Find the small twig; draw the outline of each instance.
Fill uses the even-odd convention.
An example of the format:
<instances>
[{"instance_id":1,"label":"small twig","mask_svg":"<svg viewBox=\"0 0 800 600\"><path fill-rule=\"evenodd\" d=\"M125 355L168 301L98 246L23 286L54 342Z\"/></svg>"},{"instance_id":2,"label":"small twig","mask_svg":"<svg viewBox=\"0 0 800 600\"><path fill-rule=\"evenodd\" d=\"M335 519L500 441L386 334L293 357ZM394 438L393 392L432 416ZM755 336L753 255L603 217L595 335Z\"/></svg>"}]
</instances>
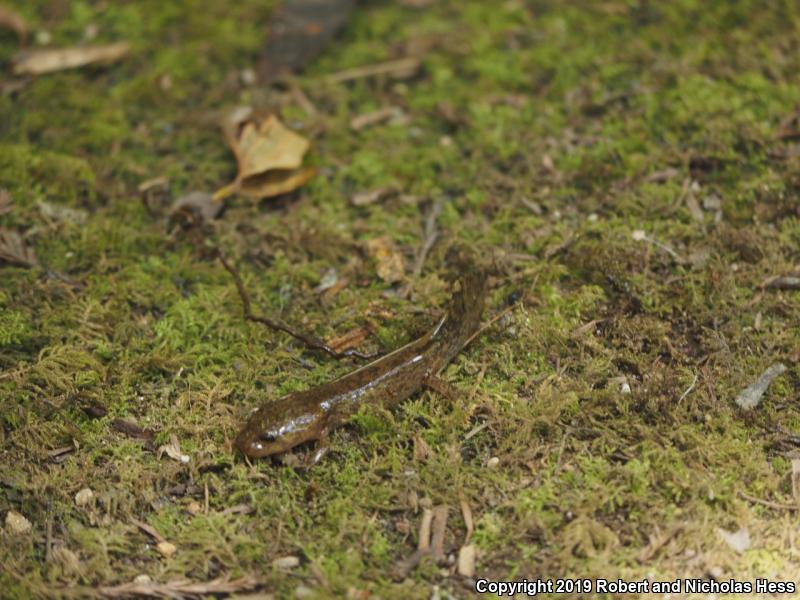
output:
<instances>
[{"instance_id":1,"label":"small twig","mask_svg":"<svg viewBox=\"0 0 800 600\"><path fill-rule=\"evenodd\" d=\"M127 583L115 586L103 586L95 589L96 595L107 598L128 598L139 596L158 598L194 598L215 595L227 595L254 589L262 585L261 581L251 577L243 577L235 580L220 578L205 582L193 582L185 580L177 580L160 583L153 582L147 583Z\"/></svg>"},{"instance_id":2,"label":"small twig","mask_svg":"<svg viewBox=\"0 0 800 600\"><path fill-rule=\"evenodd\" d=\"M765 506L777 510L797 511L800 510L800 506L781 503L766 500L755 497L740 491L737 493L741 498L747 501Z\"/></svg>"},{"instance_id":3,"label":"small twig","mask_svg":"<svg viewBox=\"0 0 800 600\"><path fill-rule=\"evenodd\" d=\"M474 530L474 522L471 508L462 491L459 501L463 519L465 524L466 530L465 538L463 544L464 546L468 545Z\"/></svg>"},{"instance_id":4,"label":"small twig","mask_svg":"<svg viewBox=\"0 0 800 600\"><path fill-rule=\"evenodd\" d=\"M685 390L679 399L677 403L679 405L688 395L694 388L698 380L698 374L695 374L694 378L692 382L689 387Z\"/></svg>"},{"instance_id":5,"label":"small twig","mask_svg":"<svg viewBox=\"0 0 800 600\"><path fill-rule=\"evenodd\" d=\"M468 338L462 347L466 347L472 341L486 330L513 310L517 305L513 305L506 308L499 313L493 317L485 324Z\"/></svg>"},{"instance_id":6,"label":"small twig","mask_svg":"<svg viewBox=\"0 0 800 600\"><path fill-rule=\"evenodd\" d=\"M412 272L415 278L421 274L427 256L438 238L438 231L437 222L442 210L444 203L443 198L438 198L430 207L425 216L424 231L424 235L423 242L416 256Z\"/></svg>"},{"instance_id":7,"label":"small twig","mask_svg":"<svg viewBox=\"0 0 800 600\"><path fill-rule=\"evenodd\" d=\"M449 506L445 505L434 507L433 515L434 515L431 537L431 548L432 556L437 563L445 559L444 545L447 521L448 520Z\"/></svg>"},{"instance_id":8,"label":"small twig","mask_svg":"<svg viewBox=\"0 0 800 600\"><path fill-rule=\"evenodd\" d=\"M242 303L244 315L246 320L263 324L272 329L284 332L299 340L310 348L323 351L335 358L352 357L368 360L375 358L377 354L365 354L354 349L349 349L338 352L321 340L312 336L297 331L285 324L267 317L253 314L250 299L238 271L219 253L219 259L226 270L232 275Z\"/></svg>"},{"instance_id":9,"label":"small twig","mask_svg":"<svg viewBox=\"0 0 800 600\"><path fill-rule=\"evenodd\" d=\"M162 535L154 528L146 523L145 523L134 518L130 518L131 522L135 525L144 533L152 537L157 543L165 542L166 538Z\"/></svg>"},{"instance_id":10,"label":"small twig","mask_svg":"<svg viewBox=\"0 0 800 600\"><path fill-rule=\"evenodd\" d=\"M682 263L684 262L680 255L673 249L667 245L649 236L643 230L635 230L632 236L635 241L642 241L653 245L667 253L678 263Z\"/></svg>"},{"instance_id":11,"label":"small twig","mask_svg":"<svg viewBox=\"0 0 800 600\"><path fill-rule=\"evenodd\" d=\"M48 501L47 513L46 530L45 555L45 561L49 563L52 558L52 544L53 524L52 505L52 501Z\"/></svg>"},{"instance_id":12,"label":"small twig","mask_svg":"<svg viewBox=\"0 0 800 600\"><path fill-rule=\"evenodd\" d=\"M289 89L293 98L300 108L310 117L315 117L318 113L317 109L294 77L289 77L288 80Z\"/></svg>"},{"instance_id":13,"label":"small twig","mask_svg":"<svg viewBox=\"0 0 800 600\"><path fill-rule=\"evenodd\" d=\"M421 523L419 531L418 544L417 550L421 552L429 550L430 546L431 527L433 519L433 511L429 509L424 509Z\"/></svg>"},{"instance_id":14,"label":"small twig","mask_svg":"<svg viewBox=\"0 0 800 600\"><path fill-rule=\"evenodd\" d=\"M419 68L421 63L419 59L414 57L406 58L349 69L332 74L325 78L330 83L341 83L357 79L381 75L392 75L396 77L407 77L414 74Z\"/></svg>"}]
</instances>

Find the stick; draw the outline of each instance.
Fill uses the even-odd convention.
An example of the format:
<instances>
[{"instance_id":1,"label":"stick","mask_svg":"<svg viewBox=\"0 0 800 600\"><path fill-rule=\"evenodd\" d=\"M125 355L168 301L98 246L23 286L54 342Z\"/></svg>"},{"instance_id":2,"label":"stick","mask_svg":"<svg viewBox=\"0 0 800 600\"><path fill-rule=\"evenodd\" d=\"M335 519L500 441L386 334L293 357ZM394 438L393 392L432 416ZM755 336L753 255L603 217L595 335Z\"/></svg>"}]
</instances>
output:
<instances>
[{"instance_id":1,"label":"stick","mask_svg":"<svg viewBox=\"0 0 800 600\"><path fill-rule=\"evenodd\" d=\"M250 299L245 288L238 271L219 253L219 259L226 270L232 275L241 300L245 319L251 321L260 323L272 329L284 332L299 340L310 348L323 351L335 358L352 357L368 360L375 358L377 354L365 354L353 349L338 352L321 340L312 336L297 331L285 324L267 317L253 314Z\"/></svg>"},{"instance_id":2,"label":"stick","mask_svg":"<svg viewBox=\"0 0 800 600\"><path fill-rule=\"evenodd\" d=\"M512 311L516 307L513 305L508 307L493 317L485 324L468 338L462 347L466 347L472 341L499 320Z\"/></svg>"}]
</instances>

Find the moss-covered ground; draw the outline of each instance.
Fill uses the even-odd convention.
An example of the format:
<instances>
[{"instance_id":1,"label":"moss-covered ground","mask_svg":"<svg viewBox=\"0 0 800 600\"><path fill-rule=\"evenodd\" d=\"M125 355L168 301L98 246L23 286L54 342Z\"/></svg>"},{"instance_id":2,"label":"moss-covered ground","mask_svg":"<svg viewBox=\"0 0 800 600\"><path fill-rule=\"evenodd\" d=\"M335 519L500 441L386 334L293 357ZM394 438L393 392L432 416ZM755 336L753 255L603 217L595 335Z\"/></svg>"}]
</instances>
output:
<instances>
[{"instance_id":1,"label":"moss-covered ground","mask_svg":"<svg viewBox=\"0 0 800 600\"><path fill-rule=\"evenodd\" d=\"M800 9L793 1L435 1L422 8L378 1L359 5L346 31L296 81L317 112L310 115L286 86L259 88L250 81L274 2L112 2L20 0L10 3L55 45L72 46L96 31L95 43L128 40L134 52L119 64L42 76L0 96L0 186L13 200L0 225L22 232L39 257L38 268L0 266L0 514L14 509L32 522L29 534L0 533L0 587L3 597L82 595L146 575L156 582L251 576L263 581L257 592L285 596L388 598L466 597L474 588L449 565L426 561L398 582L392 570L413 552L424 506L450 505L445 550L455 556L467 530L459 508L464 499L473 513L478 578L566 577L800 579L800 525L791 474L800 438L800 292L763 287L771 276L795 274L800 262L800 148L790 119L800 102ZM500 266L486 318L517 298L515 308L458 356L442 375L457 391L452 400L426 390L392 411L370 406L334 435L332 454L307 473L268 460L249 463L232 451L231 441L248 411L265 400L330 379L354 366L318 355L286 336L243 321L236 288L211 251L218 246L236 259L258 308L329 340L366 325L365 349L387 351L426 330L447 301L445 248L455 240L476 245ZM172 232L142 204L137 187L145 180L165 176L172 199L194 189L212 190L233 179L236 165L217 127L221 114L241 104L277 110L288 125L312 138L319 175L302 190L278 200L231 199L221 218L197 231ZM417 276L408 268L408 294L394 294L364 250L366 241L388 235L410 264L421 246L426 205L441 200L440 237ZM382 76L331 84L328 74L410 55L421 57L421 69L408 80ZM752 412L737 408L736 395L776 361L788 366ZM350 119L388 105L406 117L353 132ZM178 549L166 559L131 519L149 524ZM352 195L385 186L396 193L369 206L352 206ZM347 284L329 295L314 291L332 267ZM7 74L17 40L0 33L0 62ZM721 533L747 529L750 546L737 553ZM153 440L141 440L114 425L119 418L155 433ZM188 464L157 452L174 437ZM280 571L273 560L297 555L299 566ZM74 495L85 487L94 491L90 503L77 507Z\"/></svg>"}]
</instances>

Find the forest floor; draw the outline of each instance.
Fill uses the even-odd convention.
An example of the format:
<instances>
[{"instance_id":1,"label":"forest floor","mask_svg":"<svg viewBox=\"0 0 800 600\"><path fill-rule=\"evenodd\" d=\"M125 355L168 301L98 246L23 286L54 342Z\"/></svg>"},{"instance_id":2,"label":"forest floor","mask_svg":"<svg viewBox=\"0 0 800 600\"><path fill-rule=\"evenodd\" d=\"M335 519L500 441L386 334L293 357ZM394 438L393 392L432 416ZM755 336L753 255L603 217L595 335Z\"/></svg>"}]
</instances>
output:
<instances>
[{"instance_id":1,"label":"forest floor","mask_svg":"<svg viewBox=\"0 0 800 600\"><path fill-rule=\"evenodd\" d=\"M472 596L476 579L566 578L800 580L800 461L800 353L800 223L800 10L795 2L482 1L366 2L357 7L345 31L292 83L261 87L253 79L274 2L113 2L17 0L10 3L32 27L34 47L127 41L132 52L114 64L12 80L9 64L18 47L14 34L0 29L0 228L20 235L33 267L0 260L0 581L3 598L123 596L127 583L181 594L179 580L190 580L200 593L225 585L253 597L442 598ZM219 247L238 264L257 309L329 340L351 333L365 351L387 352L423 333L444 310L449 296L446 251L455 241L473 245L498 265L485 320L511 305L511 311L470 344L443 372L455 397L424 390L392 411L370 405L332 435L332 453L308 472L271 460L247 461L230 444L247 413L266 400L329 380L359 363L322 356L285 335L244 320L236 287L213 253ZM235 177L236 163L219 130L221 117L241 105L277 112L287 126L311 139L316 176L301 189L272 200L231 196L218 219L186 229L166 226L166 206L191 190L216 190ZM426 510L448 506L442 559L402 569L415 550ZM736 396L776 362L786 366L752 410L737 407ZM455 562L464 544L477 550L475 574L460 575ZM406 57L412 67L372 76L362 68Z\"/></svg>"}]
</instances>

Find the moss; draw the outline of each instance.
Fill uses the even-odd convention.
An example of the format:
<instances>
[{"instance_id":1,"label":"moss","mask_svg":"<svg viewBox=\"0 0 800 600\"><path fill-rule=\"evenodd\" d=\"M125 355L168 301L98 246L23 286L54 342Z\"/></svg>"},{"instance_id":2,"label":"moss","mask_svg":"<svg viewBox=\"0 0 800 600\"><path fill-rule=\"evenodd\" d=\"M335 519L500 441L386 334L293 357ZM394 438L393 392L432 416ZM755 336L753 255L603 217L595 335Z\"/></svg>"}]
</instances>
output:
<instances>
[{"instance_id":1,"label":"moss","mask_svg":"<svg viewBox=\"0 0 800 600\"><path fill-rule=\"evenodd\" d=\"M246 86L240 72L255 65L273 3L56 3L37 1L16 6L36 30L47 29L56 45L74 45L90 25L98 27L97 43L128 39L134 52L119 64L34 78L20 92L0 98L0 186L14 199L0 226L22 230L43 266L31 270L0 265L0 439L3 443L0 512L19 510L33 522L33 534L0 543L0 584L10 597L45 595L63 586L115 585L145 573L157 581L257 575L277 597L291 597L301 582L320 596L430 597L432 585L459 598L472 590L446 566L424 562L402 583L390 578L391 567L414 552L422 505L449 504L446 550L455 555L466 533L459 502L468 501L474 516L479 575L491 578L703 576L714 566L736 579L791 577L798 569L784 512L742 498L791 503L791 461L800 415L796 407L798 292L761 288L769 276L792 273L798 263L797 166L795 142L774 137L798 102L797 8L792 2L678 3L437 2L421 10L386 2L359 5L345 33L296 81L318 109L311 117L280 90ZM353 367L308 351L287 336L244 321L232 281L206 250L219 245L238 260L255 307L327 339L366 325L368 349L390 350L425 330L446 303L445 246L456 239L477 244L503 275L494 282L491 312L513 295L522 304L473 342L442 373L457 391L453 399L424 391L394 410L367 406L332 436L332 455L307 473L262 460L251 466L232 452L230 441L248 410L267 399L329 380ZM166 175L170 196L222 185L236 170L216 124L221 110L249 102L279 110L286 122L312 136L318 177L291 197L258 203L235 197L220 220L200 231L171 234L143 207L136 187L146 179ZM439 238L406 299L378 279L363 241L387 234L410 261L420 248L426 202L443 198ZM421 72L403 81L379 77L329 85L326 74L419 51ZM735 395L778 360L789 366L751 414L735 408ZM409 120L350 131L352 117L385 106L397 106ZM130 517L149 523L179 548L169 561L159 555ZM715 531L745 526L754 538L751 550L735 555ZM80 569L44 557L48 521L55 543L75 553ZM365 208L350 205L352 194L384 186L398 193ZM330 267L348 284L333 297L313 291ZM119 418L155 433L152 440L134 439L113 426ZM157 452L174 437L191 460L186 465ZM48 216L41 203L83 211L84 221ZM291 574L264 566L288 554L302 562ZM95 490L95 505L77 508L73 495L84 486ZM0 61L8 62L15 49L13 36L1 35ZM431 448L425 461L414 457L415 438ZM690 191L704 211L702 223L686 203ZM660 549L649 540L673 535Z\"/></svg>"}]
</instances>

